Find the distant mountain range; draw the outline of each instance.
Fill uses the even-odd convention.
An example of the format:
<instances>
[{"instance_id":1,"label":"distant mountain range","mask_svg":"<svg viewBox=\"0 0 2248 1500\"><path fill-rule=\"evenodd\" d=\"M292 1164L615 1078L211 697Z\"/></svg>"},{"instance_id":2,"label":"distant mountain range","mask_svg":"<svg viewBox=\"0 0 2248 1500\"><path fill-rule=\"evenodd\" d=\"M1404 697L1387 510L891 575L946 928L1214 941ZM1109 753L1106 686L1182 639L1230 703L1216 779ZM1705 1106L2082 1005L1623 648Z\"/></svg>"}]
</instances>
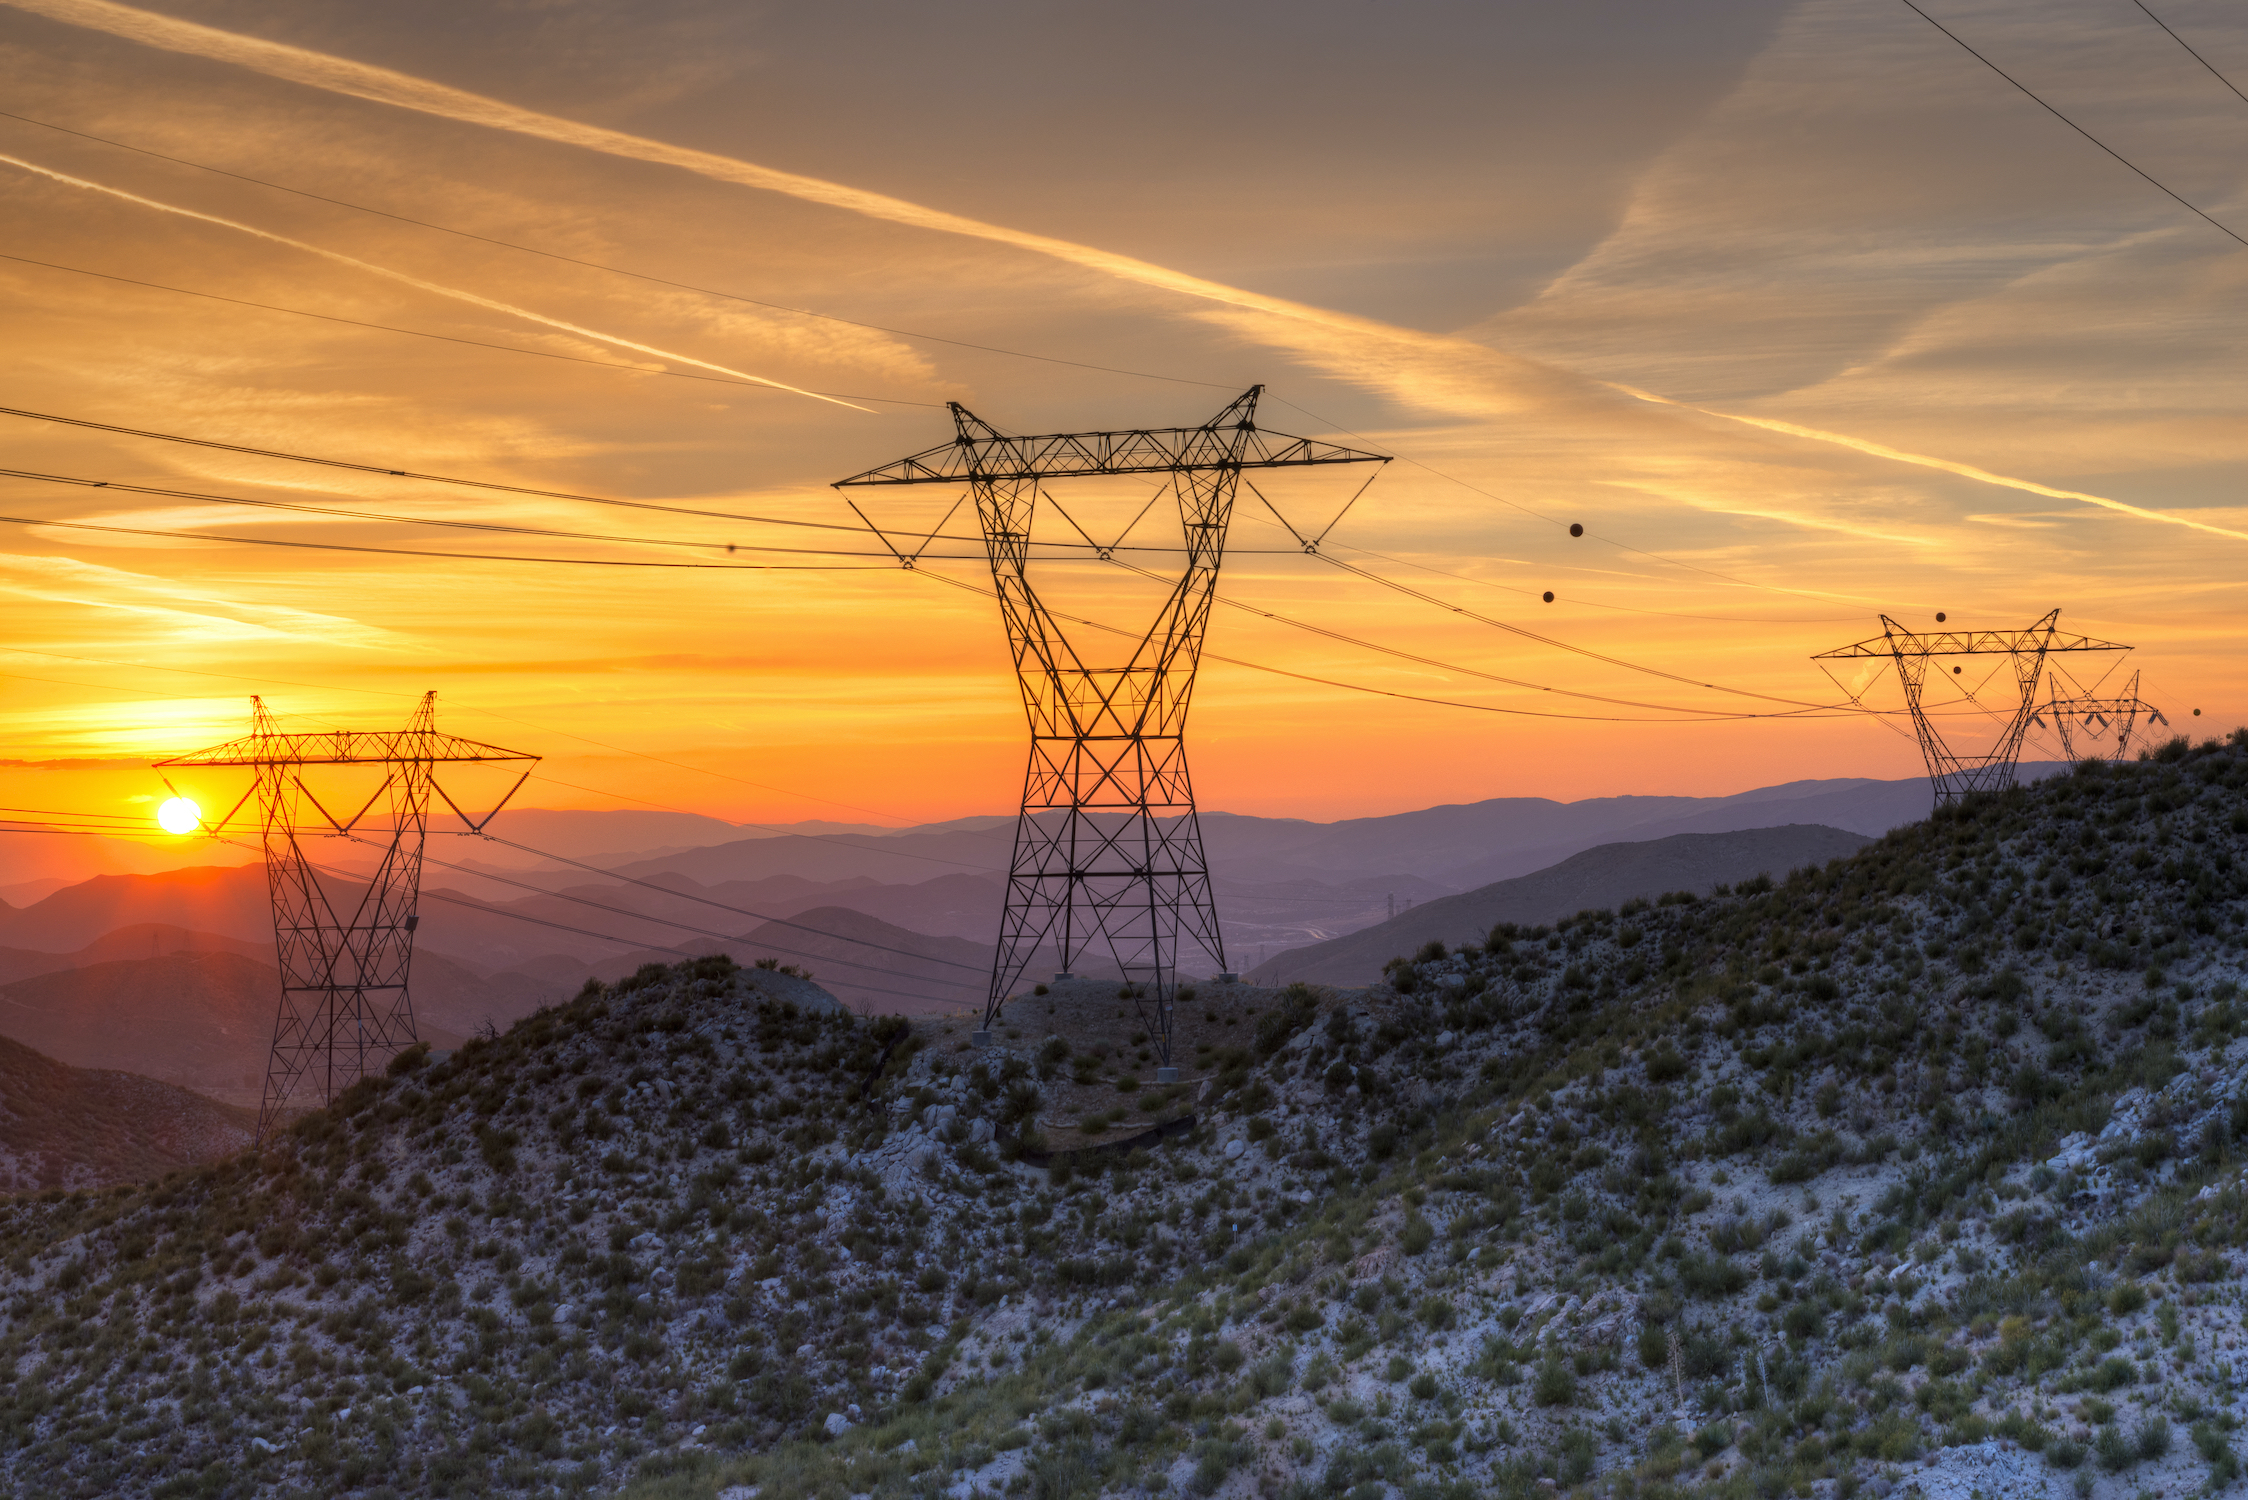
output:
<instances>
[{"instance_id":1,"label":"distant mountain range","mask_svg":"<svg viewBox=\"0 0 2248 1500\"><path fill-rule=\"evenodd\" d=\"M493 825L502 842L432 837L413 980L417 1014L435 1036L462 1036L574 993L589 976L613 979L645 963L716 951L801 965L854 1008L924 1012L973 1007L984 995L1012 845L1013 818L997 814L897 830L828 821L757 830L690 814L516 809ZM1366 979L1398 951L1481 934L1502 909L1531 921L1653 890L1738 878L1740 860L1785 866L1808 855L1770 852L1803 834L1747 844L1673 845L1678 835L1823 824L1822 838L1878 834L1928 812L1926 782L1836 779L1790 783L1725 797L1509 798L1329 823L1212 813L1201 818L1231 962L1238 969L1277 949L1258 974ZM111 872L47 892L19 908L0 902L0 1031L81 1065L130 1069L247 1099L262 1075L276 988L265 877L257 864ZM1543 883L1493 895L1487 888L1543 869ZM1635 860L1621 851L1660 841L1665 849ZM1190 952L1183 966L1190 975L1216 966ZM1596 846L1609 846L1597 861L1564 864Z\"/></svg>"},{"instance_id":2,"label":"distant mountain range","mask_svg":"<svg viewBox=\"0 0 2248 1500\"><path fill-rule=\"evenodd\" d=\"M1643 842L1604 844L1576 854L1547 869L1427 903L1389 920L1346 936L1288 951L1262 964L1248 976L1255 983L1274 986L1300 980L1343 986L1373 984L1390 958L1411 955L1433 939L1453 948L1482 942L1497 923L1543 926L1586 909L1613 909L1635 898L1650 900L1678 890L1706 897L1717 884L1731 885L1764 873L1780 879L1793 869L1849 855L1871 842L1865 835L1815 824L1715 833L1685 833Z\"/></svg>"}]
</instances>

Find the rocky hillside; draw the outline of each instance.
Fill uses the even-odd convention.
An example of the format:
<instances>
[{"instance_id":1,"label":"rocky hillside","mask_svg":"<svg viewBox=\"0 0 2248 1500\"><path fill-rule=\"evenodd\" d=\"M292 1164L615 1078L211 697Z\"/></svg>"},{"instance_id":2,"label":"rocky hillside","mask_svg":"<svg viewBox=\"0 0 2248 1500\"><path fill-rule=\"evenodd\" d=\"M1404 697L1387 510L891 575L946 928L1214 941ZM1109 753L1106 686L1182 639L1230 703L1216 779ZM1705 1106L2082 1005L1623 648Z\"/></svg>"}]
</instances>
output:
<instances>
[{"instance_id":1,"label":"rocky hillside","mask_svg":"<svg viewBox=\"0 0 2248 1500\"><path fill-rule=\"evenodd\" d=\"M1019 998L996 1050L970 1051L961 1026L854 1019L792 976L709 959L594 988L436 1066L414 1055L270 1148L140 1189L16 1199L0 1213L0 1480L22 1494L759 1496L1114 1495L1723 1495L2167 1495L2238 1482L2248 1091L2240 984L2248 876L2248 738L2058 778L1900 830L1850 858L1700 899L1669 897L1402 959L1363 992L1205 987L1180 1005L1186 1084L1155 1089L1127 997L1078 987Z\"/></svg>"}]
</instances>

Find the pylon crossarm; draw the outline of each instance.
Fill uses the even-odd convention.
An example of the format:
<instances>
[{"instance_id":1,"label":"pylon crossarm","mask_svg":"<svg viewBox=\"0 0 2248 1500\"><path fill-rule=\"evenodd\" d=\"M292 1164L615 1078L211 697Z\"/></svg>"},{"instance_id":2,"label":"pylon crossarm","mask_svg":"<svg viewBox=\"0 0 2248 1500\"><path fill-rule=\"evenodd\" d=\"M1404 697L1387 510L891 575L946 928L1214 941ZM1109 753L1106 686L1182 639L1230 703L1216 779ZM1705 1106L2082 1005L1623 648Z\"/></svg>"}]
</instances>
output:
<instances>
[{"instance_id":1,"label":"pylon crossarm","mask_svg":"<svg viewBox=\"0 0 2248 1500\"><path fill-rule=\"evenodd\" d=\"M1879 636L1813 656L1815 661L1892 657L1901 655L1912 657L1987 655L2010 655L2028 652L2117 651L2133 649L2127 645L2081 636L2052 635L2049 642L2043 633L2025 631L1921 634L1908 637Z\"/></svg>"},{"instance_id":2,"label":"pylon crossarm","mask_svg":"<svg viewBox=\"0 0 2248 1500\"><path fill-rule=\"evenodd\" d=\"M386 732L348 731L254 734L200 751L155 762L155 768L194 766L256 766L280 763L303 765L344 765L406 761L445 762L537 762L539 756L451 736L412 731Z\"/></svg>"},{"instance_id":3,"label":"pylon crossarm","mask_svg":"<svg viewBox=\"0 0 2248 1500\"><path fill-rule=\"evenodd\" d=\"M465 824L469 832L480 834L484 828L507 804L521 787L526 784L531 771L527 767L481 819L473 818L458 805L435 779L431 779L432 789Z\"/></svg>"},{"instance_id":4,"label":"pylon crossarm","mask_svg":"<svg viewBox=\"0 0 2248 1500\"><path fill-rule=\"evenodd\" d=\"M1247 455L1212 446L1219 441L1211 428L1173 428L953 441L834 483L834 488L976 481L999 482L1156 473L1184 473L1390 461L1389 457L1319 440L1250 430Z\"/></svg>"}]
</instances>

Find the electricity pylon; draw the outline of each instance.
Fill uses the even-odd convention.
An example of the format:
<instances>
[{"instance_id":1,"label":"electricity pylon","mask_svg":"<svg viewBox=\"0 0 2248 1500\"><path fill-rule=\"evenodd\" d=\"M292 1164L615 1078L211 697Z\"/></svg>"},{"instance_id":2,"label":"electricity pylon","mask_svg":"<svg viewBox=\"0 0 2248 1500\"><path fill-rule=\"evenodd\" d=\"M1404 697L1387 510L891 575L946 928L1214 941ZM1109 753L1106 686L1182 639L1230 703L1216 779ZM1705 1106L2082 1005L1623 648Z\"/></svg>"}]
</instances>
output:
<instances>
[{"instance_id":1,"label":"electricity pylon","mask_svg":"<svg viewBox=\"0 0 2248 1500\"><path fill-rule=\"evenodd\" d=\"M2014 786L2021 742L2036 712L2036 694L2048 656L2060 653L2130 650L2128 646L2057 632L2057 608L2026 630L1913 633L1883 614L1883 635L1814 656L1816 662L1891 659L1896 666L1938 806L1949 805L1971 794ZM2016 698L2009 707L1995 746L1985 754L1963 755L1952 750L1932 722L1924 701L1929 664L1936 659L2002 656L2011 668ZM1959 684L1963 699L1982 708L1973 686ZM1954 664L1950 676L1963 676L1962 665Z\"/></svg>"},{"instance_id":2,"label":"electricity pylon","mask_svg":"<svg viewBox=\"0 0 2248 1500\"><path fill-rule=\"evenodd\" d=\"M259 817L282 985L256 1138L263 1141L278 1127L300 1086L310 1082L323 1105L417 1039L408 982L427 822L433 797L452 809L472 831L480 831L523 783L538 757L436 732L433 691L424 696L405 731L283 732L260 698L253 698L252 734L206 750L155 763L159 771L241 766L254 772L251 786L225 815L201 822L203 831L216 836L254 799ZM523 767L513 784L481 818L471 817L437 781L436 766L457 761ZM381 857L362 888L348 876L323 878L302 845L315 832L375 845ZM332 811L304 778L307 767L368 767L382 779L362 801L357 787Z\"/></svg>"},{"instance_id":3,"label":"electricity pylon","mask_svg":"<svg viewBox=\"0 0 2248 1500\"><path fill-rule=\"evenodd\" d=\"M2150 724L2169 724L2159 710L2139 697L2139 673L2134 673L2120 696L2105 698L2084 694L2063 698L2055 687L2039 720L2041 725L2049 721L2060 739L2065 759L2079 760L2073 733L2099 731L2102 739L2111 731L2116 736L2113 749L2097 753L2088 746L2084 758L2103 758L2118 762L2126 756L2142 713Z\"/></svg>"},{"instance_id":4,"label":"electricity pylon","mask_svg":"<svg viewBox=\"0 0 2248 1500\"><path fill-rule=\"evenodd\" d=\"M1158 1055L1158 1081L1175 1081L1172 1014L1182 945L1190 941L1227 970L1184 746L1186 719L1238 483L1247 469L1389 461L1385 456L1258 429L1254 416L1262 386L1254 386L1200 427L1009 437L952 402L956 436L945 444L838 482L836 487L966 483L972 493L1032 735L998 946L979 1039L984 1039L1040 947L1052 944L1064 978L1089 953L1105 951L1125 980ZM1032 523L1043 483L1054 478L1163 474L1176 494L1187 562L1154 620L1121 659L1081 651L1042 602L1029 576Z\"/></svg>"}]
</instances>

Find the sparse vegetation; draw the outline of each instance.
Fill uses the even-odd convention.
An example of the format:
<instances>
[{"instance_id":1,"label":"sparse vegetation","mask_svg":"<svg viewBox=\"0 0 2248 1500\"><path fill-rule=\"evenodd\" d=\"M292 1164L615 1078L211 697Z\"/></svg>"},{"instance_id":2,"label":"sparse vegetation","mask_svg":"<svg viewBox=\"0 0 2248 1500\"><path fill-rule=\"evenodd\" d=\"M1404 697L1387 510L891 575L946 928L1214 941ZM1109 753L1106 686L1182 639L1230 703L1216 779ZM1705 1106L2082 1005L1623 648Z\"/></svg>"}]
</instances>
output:
<instances>
[{"instance_id":1,"label":"sparse vegetation","mask_svg":"<svg viewBox=\"0 0 2248 1500\"><path fill-rule=\"evenodd\" d=\"M2248 869L2248 745L2234 742L2063 776L1903 828L1854 857L1703 901L1671 898L1400 961L1365 993L1203 987L1189 1086L1117 1090L1149 1073L1126 1027L969 1053L941 1030L812 1011L719 960L648 968L433 1064L417 1058L303 1121L276 1147L138 1188L16 1198L3 1218L6 1475L38 1492L710 1495L735 1484L767 1496L1116 1493L1508 1495L1600 1484L1654 1500L1702 1486L1731 1500L1813 1491L1844 1500L1908 1462L1987 1442L2042 1483L2223 1488L2240 1472L2221 1371L2238 1369L2248 1095L2237 1051ZM1114 1146L1069 1152L1097 1116ZM1189 1107L1196 1117L1157 1139L1134 1134Z\"/></svg>"}]
</instances>

